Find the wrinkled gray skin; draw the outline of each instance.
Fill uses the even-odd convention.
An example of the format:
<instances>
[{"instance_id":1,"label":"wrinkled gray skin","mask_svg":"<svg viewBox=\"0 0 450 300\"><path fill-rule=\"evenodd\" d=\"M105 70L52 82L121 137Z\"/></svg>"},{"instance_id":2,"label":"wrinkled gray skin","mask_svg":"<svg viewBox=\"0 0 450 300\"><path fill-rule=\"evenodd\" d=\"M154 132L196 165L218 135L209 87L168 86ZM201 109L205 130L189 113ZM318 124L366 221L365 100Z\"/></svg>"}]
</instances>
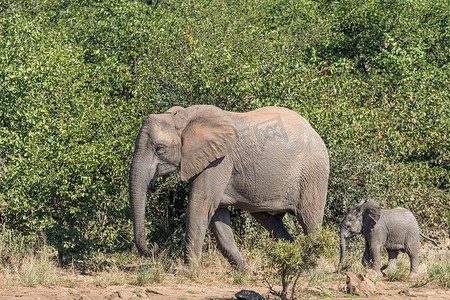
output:
<instances>
[{"instance_id":1,"label":"wrinkled gray skin","mask_svg":"<svg viewBox=\"0 0 450 300\"><path fill-rule=\"evenodd\" d=\"M181 179L190 181L190 193L186 218L185 263L188 268L199 261L206 231L209 224L224 256L239 269L247 269L247 265L237 248L233 237L228 206L233 206L250 212L260 224L270 231L274 237L292 240L283 223L282 219L285 213L296 215L305 233L309 234L322 222L326 198L329 169L329 160L327 150L322 140L306 120L296 113L284 108L268 107L245 113L226 112L214 106L200 105L186 108L174 107L164 113L149 115L143 123L137 138L129 176L129 191L135 242L139 252L144 255L151 255L156 248L147 248L144 229L145 205L147 188L152 180L180 169Z\"/></svg>"},{"instance_id":2,"label":"wrinkled gray skin","mask_svg":"<svg viewBox=\"0 0 450 300\"><path fill-rule=\"evenodd\" d=\"M431 241L437 246L436 242L421 234L417 221L413 214L405 208L381 209L378 203L372 200L360 202L355 209L349 212L341 223L340 238L341 236L341 252L339 265L341 265L345 256L346 240L358 234L365 235L365 249L361 263L365 266L372 264L378 275L382 276L380 259L382 247L385 247L389 256L388 267L387 271L396 269L396 262L399 252L406 252L410 259L410 277L414 277L418 275L418 261L420 245L419 240L419 235Z\"/></svg>"}]
</instances>

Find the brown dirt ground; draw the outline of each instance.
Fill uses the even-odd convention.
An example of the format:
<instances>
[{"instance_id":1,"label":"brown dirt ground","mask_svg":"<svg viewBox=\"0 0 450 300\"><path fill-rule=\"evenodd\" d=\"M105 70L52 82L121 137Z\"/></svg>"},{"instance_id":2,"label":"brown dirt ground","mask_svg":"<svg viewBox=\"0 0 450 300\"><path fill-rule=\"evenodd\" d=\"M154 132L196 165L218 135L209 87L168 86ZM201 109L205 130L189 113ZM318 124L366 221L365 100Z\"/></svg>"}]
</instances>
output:
<instances>
[{"instance_id":1,"label":"brown dirt ground","mask_svg":"<svg viewBox=\"0 0 450 300\"><path fill-rule=\"evenodd\" d=\"M250 290L255 291L269 299L277 299L269 291L262 278L258 275L248 284L238 285L225 280L232 278L227 271L220 277L224 270L231 269L228 263L217 251L204 257L204 270L198 274L198 279L191 279L182 275L166 274L162 283L148 284L141 286L127 284L115 285L107 279L101 280L102 276L111 276L118 282L132 282L129 276L133 275L135 271L119 272L110 271L105 274L92 272L92 274L82 275L76 272L54 268L53 276L53 282L59 282L54 286L43 286L31 287L23 286L13 280L8 280L11 276L0 270L0 300L36 300L40 299L97 300L168 299L186 300L191 299L235 299L235 294L242 290ZM440 286L439 281L433 281L419 287L412 287L427 280L428 266L437 263L447 262L450 258L450 239L444 239L441 245L441 251L428 246L421 250L422 259L419 268L420 276L416 280L388 281L384 278L380 280L375 280L376 294L366 299L450 299L450 289ZM310 284L306 279L300 282L297 291L297 299L348 299L354 297L345 293L345 276L335 274L336 266L336 258L324 264L324 277L315 284ZM360 264L355 264L349 271L355 273L367 272ZM409 260L406 255L400 255L399 260L404 266L408 266ZM282 287L278 286L274 290L280 291ZM125 276L124 281L120 281L121 276Z\"/></svg>"},{"instance_id":2,"label":"brown dirt ground","mask_svg":"<svg viewBox=\"0 0 450 300\"><path fill-rule=\"evenodd\" d=\"M187 283L154 284L142 286L136 286L126 285L102 287L94 284L93 276L79 275L72 279L70 287L59 286L53 287L46 287L0 286L0 300L9 300L67 299L72 300L141 299L233 299L235 294L241 290L252 290L268 297L268 288L261 284L248 286L244 285L229 285L222 283L213 284ZM366 299L450 299L450 290L439 286L437 282L432 282L420 287L410 287L413 283L407 281L393 282L383 280L375 282L377 294ZM331 299L347 299L352 297L344 293L345 281L336 281L320 282L316 287L302 287L300 299L323 299L327 296ZM270 299L276 298L270 294Z\"/></svg>"}]
</instances>

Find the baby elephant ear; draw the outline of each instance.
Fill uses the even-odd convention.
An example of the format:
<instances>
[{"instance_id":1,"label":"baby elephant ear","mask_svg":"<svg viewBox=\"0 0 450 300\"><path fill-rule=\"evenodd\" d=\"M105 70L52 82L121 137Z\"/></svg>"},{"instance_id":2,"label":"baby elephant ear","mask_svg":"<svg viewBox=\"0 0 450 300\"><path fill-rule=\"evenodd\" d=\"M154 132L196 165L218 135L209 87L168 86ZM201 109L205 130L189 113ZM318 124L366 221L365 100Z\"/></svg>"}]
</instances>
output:
<instances>
[{"instance_id":1,"label":"baby elephant ear","mask_svg":"<svg viewBox=\"0 0 450 300\"><path fill-rule=\"evenodd\" d=\"M222 110L213 106L206 106L204 107L193 107L184 110L183 114L187 117L187 123L182 132L181 139L182 139L181 180L186 180L200 173L212 162L230 153L236 145L238 138L238 131L230 117Z\"/></svg>"},{"instance_id":2,"label":"baby elephant ear","mask_svg":"<svg viewBox=\"0 0 450 300\"><path fill-rule=\"evenodd\" d=\"M363 205L367 202L367 200L363 200L359 202L355 208L354 211L355 212L357 217L361 218L362 215L364 211L363 209L364 209Z\"/></svg>"},{"instance_id":3,"label":"baby elephant ear","mask_svg":"<svg viewBox=\"0 0 450 300\"><path fill-rule=\"evenodd\" d=\"M363 204L367 202L367 200L362 200L356 205L359 207L363 205Z\"/></svg>"},{"instance_id":4,"label":"baby elephant ear","mask_svg":"<svg viewBox=\"0 0 450 300\"><path fill-rule=\"evenodd\" d=\"M166 113L170 114L175 115L180 111L184 110L184 108L179 106L175 106L165 111L165 113Z\"/></svg>"},{"instance_id":5,"label":"baby elephant ear","mask_svg":"<svg viewBox=\"0 0 450 300\"><path fill-rule=\"evenodd\" d=\"M372 200L368 200L364 205L363 222L365 231L370 231L375 225L379 220L381 215L381 209L378 203Z\"/></svg>"}]
</instances>

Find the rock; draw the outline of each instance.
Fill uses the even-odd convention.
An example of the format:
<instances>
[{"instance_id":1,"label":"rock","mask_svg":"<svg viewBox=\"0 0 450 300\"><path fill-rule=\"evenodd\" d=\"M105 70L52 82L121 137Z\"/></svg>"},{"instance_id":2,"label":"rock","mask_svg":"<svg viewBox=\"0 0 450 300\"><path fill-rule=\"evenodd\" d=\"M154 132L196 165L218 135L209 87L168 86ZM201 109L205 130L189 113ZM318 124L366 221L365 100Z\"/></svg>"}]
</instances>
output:
<instances>
[{"instance_id":1,"label":"rock","mask_svg":"<svg viewBox=\"0 0 450 300\"><path fill-rule=\"evenodd\" d=\"M120 299L128 300L129 299L135 298L136 296L133 292L126 290L121 290L120 292L119 290L119 295Z\"/></svg>"},{"instance_id":2,"label":"rock","mask_svg":"<svg viewBox=\"0 0 450 300\"><path fill-rule=\"evenodd\" d=\"M372 269L368 269L366 272L365 277L371 280L376 279L374 278L378 277L378 275L376 271Z\"/></svg>"},{"instance_id":3,"label":"rock","mask_svg":"<svg viewBox=\"0 0 450 300\"><path fill-rule=\"evenodd\" d=\"M109 296L105 297L106 300L116 300L120 299L119 294L119 292L117 291L113 293Z\"/></svg>"},{"instance_id":4,"label":"rock","mask_svg":"<svg viewBox=\"0 0 450 300\"><path fill-rule=\"evenodd\" d=\"M376 291L376 289L374 283L370 280L366 278L361 274L348 273L347 276L346 280L347 288L347 293L367 297L373 295Z\"/></svg>"},{"instance_id":5,"label":"rock","mask_svg":"<svg viewBox=\"0 0 450 300\"><path fill-rule=\"evenodd\" d=\"M120 299L127 300L136 298L134 294L130 291L124 290L120 290L122 291L117 291L112 294L108 297L106 297L106 299L111 300L118 300Z\"/></svg>"},{"instance_id":6,"label":"rock","mask_svg":"<svg viewBox=\"0 0 450 300\"><path fill-rule=\"evenodd\" d=\"M401 295L405 295L410 297L414 297L415 296L412 292L407 289L406 289L399 291L400 296Z\"/></svg>"},{"instance_id":7,"label":"rock","mask_svg":"<svg viewBox=\"0 0 450 300\"><path fill-rule=\"evenodd\" d=\"M375 287L377 291L384 290L388 289L388 286L384 283L381 281L377 281L375 282L374 283Z\"/></svg>"},{"instance_id":8,"label":"rock","mask_svg":"<svg viewBox=\"0 0 450 300\"><path fill-rule=\"evenodd\" d=\"M235 294L235 297L239 300L264 300L265 298L257 292L248 290L241 290Z\"/></svg>"}]
</instances>

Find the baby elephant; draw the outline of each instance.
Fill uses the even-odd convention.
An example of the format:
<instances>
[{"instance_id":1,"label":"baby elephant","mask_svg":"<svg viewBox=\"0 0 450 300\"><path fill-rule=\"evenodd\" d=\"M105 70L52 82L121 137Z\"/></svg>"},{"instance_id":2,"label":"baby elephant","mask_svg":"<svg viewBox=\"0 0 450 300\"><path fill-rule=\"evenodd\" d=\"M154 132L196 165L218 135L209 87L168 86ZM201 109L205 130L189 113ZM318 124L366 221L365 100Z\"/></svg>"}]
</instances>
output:
<instances>
[{"instance_id":1,"label":"baby elephant","mask_svg":"<svg viewBox=\"0 0 450 300\"><path fill-rule=\"evenodd\" d=\"M340 230L341 246L341 252L339 266L343 261L345 253L346 239L350 238L358 234L363 234L365 237L365 249L362 261L363 265L367 266L372 259L375 271L381 276L380 263L381 250L384 246L389 254L388 270L393 270L396 266L396 260L399 252L406 252L410 259L410 272L409 277L414 277L418 275L418 260L420 244L419 241L419 235L432 242L437 246L437 242L425 236L421 233L416 219L410 211L404 208L385 209L381 209L378 203L372 200L360 202L357 207L348 213L342 222Z\"/></svg>"}]
</instances>

